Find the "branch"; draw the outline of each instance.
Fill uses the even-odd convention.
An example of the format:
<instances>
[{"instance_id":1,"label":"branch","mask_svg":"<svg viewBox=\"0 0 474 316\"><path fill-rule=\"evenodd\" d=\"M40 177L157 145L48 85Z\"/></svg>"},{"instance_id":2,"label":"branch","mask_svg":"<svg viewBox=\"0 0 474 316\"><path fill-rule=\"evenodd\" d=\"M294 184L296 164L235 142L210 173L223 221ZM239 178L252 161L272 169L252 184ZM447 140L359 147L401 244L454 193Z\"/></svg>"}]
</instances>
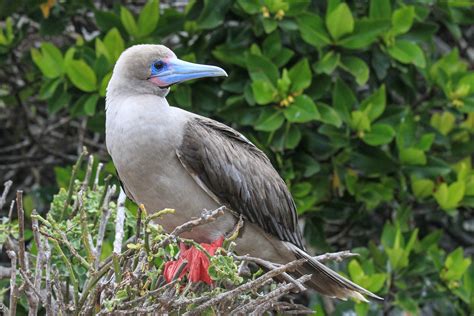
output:
<instances>
[{"instance_id":1,"label":"branch","mask_svg":"<svg viewBox=\"0 0 474 316\"><path fill-rule=\"evenodd\" d=\"M265 295L260 297L253 301L247 304L232 311L230 314L234 314L243 315L247 314L252 311L258 315L262 314L283 295L287 294L297 286L293 283L289 283L279 287ZM297 279L298 283L304 283L311 279L311 275L305 275Z\"/></svg>"},{"instance_id":2,"label":"branch","mask_svg":"<svg viewBox=\"0 0 474 316\"><path fill-rule=\"evenodd\" d=\"M109 204L112 196L116 190L116 186L115 185L108 187L107 193L102 206L102 214L99 227L96 244L95 251L95 268L99 267L101 253L102 251L102 246L105 235L106 228L110 215L110 211Z\"/></svg>"},{"instance_id":3,"label":"branch","mask_svg":"<svg viewBox=\"0 0 474 316\"><path fill-rule=\"evenodd\" d=\"M187 232L191 230L195 227L214 221L218 217L224 214L225 206L223 206L211 211L207 210L203 210L200 217L196 219L187 222L181 225L176 227L167 237L159 243L157 243L153 249L155 251L158 249L165 247L171 242L173 238L175 238L184 232Z\"/></svg>"},{"instance_id":4,"label":"branch","mask_svg":"<svg viewBox=\"0 0 474 316\"><path fill-rule=\"evenodd\" d=\"M314 257L312 258L316 260L323 263L328 261L332 261L341 262L346 259L359 256L359 254L350 252L349 250L344 250L346 251L342 251L333 253L328 253Z\"/></svg>"},{"instance_id":5,"label":"branch","mask_svg":"<svg viewBox=\"0 0 474 316\"><path fill-rule=\"evenodd\" d=\"M248 256L249 255L241 256L233 255L233 257L237 260L252 262L253 262L270 270L276 269L277 268L281 266L280 264L276 264L266 260L259 258ZM281 274L283 278L284 279L289 282L294 284L301 292L306 290L306 289L303 284L299 282L295 279L285 272Z\"/></svg>"},{"instance_id":6,"label":"branch","mask_svg":"<svg viewBox=\"0 0 474 316\"><path fill-rule=\"evenodd\" d=\"M16 285L16 275L17 257L14 251L8 249L7 253L11 261L11 269L10 290L10 300L9 304L10 316L14 316L16 315L16 311L18 296L19 291Z\"/></svg>"},{"instance_id":7,"label":"branch","mask_svg":"<svg viewBox=\"0 0 474 316\"><path fill-rule=\"evenodd\" d=\"M184 316L198 315L204 311L208 308L216 305L248 290L257 288L262 286L275 277L287 271L292 270L301 265L308 260L305 259L300 259L291 262L268 272L255 280L251 281L240 286L234 289L220 294L204 303L193 310L185 313Z\"/></svg>"},{"instance_id":8,"label":"branch","mask_svg":"<svg viewBox=\"0 0 474 316\"><path fill-rule=\"evenodd\" d=\"M6 202L6 199L10 189L13 183L11 180L4 182L4 189L2 194L0 198L0 213L2 209Z\"/></svg>"}]
</instances>

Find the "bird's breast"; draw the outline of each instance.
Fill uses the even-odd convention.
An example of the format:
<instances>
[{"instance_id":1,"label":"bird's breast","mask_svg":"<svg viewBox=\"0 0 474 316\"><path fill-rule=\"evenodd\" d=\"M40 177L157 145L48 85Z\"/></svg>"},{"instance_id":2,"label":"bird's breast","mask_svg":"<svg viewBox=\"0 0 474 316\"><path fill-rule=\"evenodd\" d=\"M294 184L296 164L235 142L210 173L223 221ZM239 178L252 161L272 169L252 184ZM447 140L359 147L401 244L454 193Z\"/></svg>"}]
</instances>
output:
<instances>
[{"instance_id":1,"label":"bird's breast","mask_svg":"<svg viewBox=\"0 0 474 316\"><path fill-rule=\"evenodd\" d=\"M149 109L138 106L134 110L124 109L113 115L114 120L110 121L107 116L106 139L108 149L121 180L135 202L144 204L148 212L155 212L165 208L172 208L176 210L175 214L166 216L159 221L168 232L177 226L193 218L200 216L202 209L213 209L220 206L196 184L177 158L176 151L181 142L187 112L172 108L160 112L153 108ZM200 242L211 242L232 229L236 219L230 214L225 214L222 218L210 224L196 228L185 236Z\"/></svg>"}]
</instances>

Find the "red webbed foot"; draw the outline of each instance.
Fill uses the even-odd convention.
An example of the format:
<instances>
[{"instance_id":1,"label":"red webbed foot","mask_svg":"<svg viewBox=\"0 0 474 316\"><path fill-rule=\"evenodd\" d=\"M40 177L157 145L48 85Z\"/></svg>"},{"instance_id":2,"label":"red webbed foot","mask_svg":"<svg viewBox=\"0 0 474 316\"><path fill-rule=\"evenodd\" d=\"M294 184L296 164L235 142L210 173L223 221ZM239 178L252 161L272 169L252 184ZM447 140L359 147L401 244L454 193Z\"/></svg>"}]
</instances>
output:
<instances>
[{"instance_id":1,"label":"red webbed foot","mask_svg":"<svg viewBox=\"0 0 474 316\"><path fill-rule=\"evenodd\" d=\"M184 260L186 260L187 264L179 276L181 278L186 275L187 275L189 281L193 282L197 282L201 281L211 285L212 281L209 275L208 270L210 263L207 255L195 247L193 246L188 247L182 243L180 245L180 254L177 260L166 262L165 265L163 274L168 284L171 281ZM221 237L210 244L206 243L199 244L212 256L213 256L218 248L222 246L225 237Z\"/></svg>"}]
</instances>

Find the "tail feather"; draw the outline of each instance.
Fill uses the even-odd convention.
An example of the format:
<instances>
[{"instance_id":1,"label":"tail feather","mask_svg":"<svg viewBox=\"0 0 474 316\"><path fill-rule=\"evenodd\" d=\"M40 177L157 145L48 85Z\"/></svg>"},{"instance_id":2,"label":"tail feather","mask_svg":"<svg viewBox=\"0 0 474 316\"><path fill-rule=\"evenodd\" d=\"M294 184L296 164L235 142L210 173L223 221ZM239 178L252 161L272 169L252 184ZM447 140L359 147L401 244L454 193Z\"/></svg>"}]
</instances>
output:
<instances>
[{"instance_id":1,"label":"tail feather","mask_svg":"<svg viewBox=\"0 0 474 316\"><path fill-rule=\"evenodd\" d=\"M324 295L345 300L348 298L355 298L359 300L367 302L366 296L372 299L378 300L382 300L384 299L376 295L360 286L345 278L316 260L304 251L294 246L291 247L298 258L304 258L308 260L297 272L300 274L312 274L312 278L307 283L311 288Z\"/></svg>"}]
</instances>

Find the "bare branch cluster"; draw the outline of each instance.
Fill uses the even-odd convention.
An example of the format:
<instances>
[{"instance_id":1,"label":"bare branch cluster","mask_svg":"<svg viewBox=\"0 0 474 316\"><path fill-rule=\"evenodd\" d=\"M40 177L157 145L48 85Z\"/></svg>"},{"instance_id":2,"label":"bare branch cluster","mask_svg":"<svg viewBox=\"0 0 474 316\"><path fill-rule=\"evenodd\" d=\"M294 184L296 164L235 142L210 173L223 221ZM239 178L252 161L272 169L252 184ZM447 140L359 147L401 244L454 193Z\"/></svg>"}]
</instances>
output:
<instances>
[{"instance_id":1,"label":"bare branch cluster","mask_svg":"<svg viewBox=\"0 0 474 316\"><path fill-rule=\"evenodd\" d=\"M175 210L167 209L149 214L143 205L139 207L136 219L131 222L130 213L127 209L123 191L114 199L116 188L107 181L101 186L99 179L102 167L99 163L93 178L93 158L84 151L74 169L69 188L55 197L49 214L44 218L33 210L31 218L33 237L32 242L37 250L34 255L28 248L25 241L25 214L22 191L17 191L15 204L18 217L18 235L16 239L11 233L5 246L12 266L1 273L10 279L10 295L9 306L0 306L6 315L16 315L20 298L24 297L28 305L29 314L64 315L153 314L174 313L188 315L199 315L207 311L223 314L242 315L252 312L258 315L271 311L286 313L313 313L309 309L292 301L291 293L305 290L304 284L311 276L306 274L295 280L290 273L306 260L302 259L283 265L244 255L240 256L232 253L233 241L243 223L239 221L235 230L216 254L229 263L227 273L235 276L210 275L214 281L212 287L202 283L192 283L179 277L185 266L185 261L179 266L171 282L167 283L162 273L164 263L175 258L180 242L203 248L199 244L179 236L198 226L215 220L224 213L225 207L212 210L204 210L199 218L193 219L177 227L168 235L158 223L161 216L170 216ZM321 261L338 260L352 256L348 251L316 257ZM76 178L83 160L87 160L84 179L80 181ZM0 206L4 205L11 183L6 183ZM104 243L114 246L109 255L104 256ZM265 271L257 268L252 273L248 266L262 267Z\"/></svg>"}]
</instances>

